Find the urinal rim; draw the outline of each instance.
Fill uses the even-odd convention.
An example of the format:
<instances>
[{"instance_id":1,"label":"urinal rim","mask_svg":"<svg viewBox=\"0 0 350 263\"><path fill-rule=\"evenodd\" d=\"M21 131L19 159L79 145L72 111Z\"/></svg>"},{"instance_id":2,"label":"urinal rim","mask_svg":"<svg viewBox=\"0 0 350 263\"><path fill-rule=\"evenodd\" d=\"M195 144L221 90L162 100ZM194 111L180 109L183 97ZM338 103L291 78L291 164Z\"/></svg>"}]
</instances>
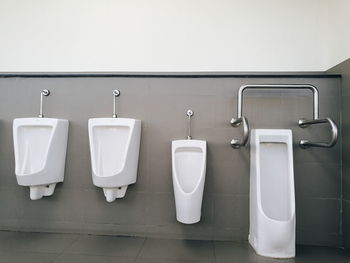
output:
<instances>
[{"instance_id":1,"label":"urinal rim","mask_svg":"<svg viewBox=\"0 0 350 263\"><path fill-rule=\"evenodd\" d=\"M69 120L65 119L56 118L42 117L44 118L34 117L24 117L22 118L14 118L13 120L13 124L15 124L15 122L24 121L34 120L38 123L36 123L32 126L41 125L43 124L40 122L44 122L45 120L50 121L60 122L59 121L65 122L69 122ZM30 124L26 124L24 125L28 125ZM17 125L19 125L18 123Z\"/></svg>"},{"instance_id":2,"label":"urinal rim","mask_svg":"<svg viewBox=\"0 0 350 263\"><path fill-rule=\"evenodd\" d=\"M121 121L133 122L137 122L137 121L141 122L141 120L140 119L128 118L120 117L116 118L110 117L93 117L88 119L88 125L90 125L90 122L108 121L116 122ZM112 123L111 125L117 125L113 123ZM106 125L102 125L100 126L104 126ZM98 125L100 124L95 124Z\"/></svg>"},{"instance_id":3,"label":"urinal rim","mask_svg":"<svg viewBox=\"0 0 350 263\"><path fill-rule=\"evenodd\" d=\"M93 161L93 157L96 153L95 152L94 147L92 147L93 141L93 135L92 137L94 127L98 127L107 126L107 127L120 126L129 127L130 131L128 137L126 151L127 154L130 147L132 134L136 125L137 121L141 123L141 120L134 119L130 118L90 118L88 121L88 130L90 154L92 175L98 178L110 178L118 175L125 169L126 161L126 155L125 157L121 168L117 173L107 176L99 176L96 171L97 170L95 166L96 166L95 162ZM127 123L120 124L112 123L107 124L101 123L98 122L104 120L112 120L116 122L115 120L119 120L117 119L127 121ZM96 122L98 123L93 123Z\"/></svg>"},{"instance_id":4,"label":"urinal rim","mask_svg":"<svg viewBox=\"0 0 350 263\"><path fill-rule=\"evenodd\" d=\"M295 216L295 185L294 179L289 176L289 180L292 180L292 189L293 189L291 198L294 202L292 202L291 207L291 216L286 220L280 220L274 219L266 215L261 203L262 198L261 197L261 191L260 187L257 187L257 201L258 208L261 214L268 220L278 223L288 223L294 220ZM260 143L269 141L260 141L259 136L263 135L268 135L272 136L277 135L281 135L282 132L284 136L291 136L291 141L293 141L292 132L290 129L254 129L256 150L258 153L260 150ZM292 143L290 144L283 140L279 142L287 144L288 153L291 157L292 165L289 164L289 168L290 172L294 175L294 171L293 162L294 161L292 148L293 149ZM261 179L260 164L260 157L255 160L256 164L256 171L257 185L261 184L260 177ZM276 134L267 133L270 131L276 131Z\"/></svg>"},{"instance_id":5,"label":"urinal rim","mask_svg":"<svg viewBox=\"0 0 350 263\"><path fill-rule=\"evenodd\" d=\"M175 179L175 182L178 188L181 192L182 194L187 195L191 195L196 192L203 178L206 174L206 167L207 147L207 141L203 140L173 140L172 142L172 161L173 179ZM199 179L196 185L192 191L188 193L183 190L180 183L179 183L175 166L175 158L174 158L176 150L176 149L184 147L185 148L195 147L201 149L205 157L202 162L201 167L201 174ZM189 144L189 145L183 146L184 145L174 147L173 145L177 143L178 142L185 142ZM203 144L199 146L197 145L190 145L192 143L191 142Z\"/></svg>"},{"instance_id":6,"label":"urinal rim","mask_svg":"<svg viewBox=\"0 0 350 263\"><path fill-rule=\"evenodd\" d=\"M49 154L49 152L51 148L53 138L58 126L58 122L60 121L64 121L68 122L68 120L52 118L15 118L13 122L13 131L14 137L13 135L14 143L15 165L15 175L18 176L30 176L38 174L44 171L47 165L47 158ZM19 150L18 135L18 131L20 127L25 127L27 126L47 126L52 127L52 131L48 142L49 146L46 151L45 156L46 157L43 165L42 168L34 173L29 174L25 174L18 172L18 168L15 161L19 159ZM31 119L40 120L45 119L55 121L52 123L47 124L39 123L32 124L30 123L16 123L22 120L29 120Z\"/></svg>"}]
</instances>

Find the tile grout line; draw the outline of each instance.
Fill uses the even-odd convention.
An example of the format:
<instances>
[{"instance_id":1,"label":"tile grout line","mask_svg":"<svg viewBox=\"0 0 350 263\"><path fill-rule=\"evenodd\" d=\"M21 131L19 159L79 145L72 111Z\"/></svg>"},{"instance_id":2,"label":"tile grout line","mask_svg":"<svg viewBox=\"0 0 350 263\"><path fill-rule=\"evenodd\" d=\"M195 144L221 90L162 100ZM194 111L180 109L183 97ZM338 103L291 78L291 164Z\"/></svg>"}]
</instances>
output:
<instances>
[{"instance_id":1,"label":"tile grout line","mask_svg":"<svg viewBox=\"0 0 350 263\"><path fill-rule=\"evenodd\" d=\"M65 247L64 247L60 253L58 253L56 257L55 256L51 262L50 260L50 263L54 263L58 258L64 254L66 250L72 246L81 236L80 234L78 235L72 240L70 244Z\"/></svg>"},{"instance_id":2,"label":"tile grout line","mask_svg":"<svg viewBox=\"0 0 350 263\"><path fill-rule=\"evenodd\" d=\"M148 238L144 238L142 245L141 245L139 250L133 262L133 263L137 263L136 262L140 255L143 249Z\"/></svg>"},{"instance_id":3,"label":"tile grout line","mask_svg":"<svg viewBox=\"0 0 350 263\"><path fill-rule=\"evenodd\" d=\"M215 242L213 239L212 243L213 247L214 258L214 262L217 262L216 249Z\"/></svg>"}]
</instances>

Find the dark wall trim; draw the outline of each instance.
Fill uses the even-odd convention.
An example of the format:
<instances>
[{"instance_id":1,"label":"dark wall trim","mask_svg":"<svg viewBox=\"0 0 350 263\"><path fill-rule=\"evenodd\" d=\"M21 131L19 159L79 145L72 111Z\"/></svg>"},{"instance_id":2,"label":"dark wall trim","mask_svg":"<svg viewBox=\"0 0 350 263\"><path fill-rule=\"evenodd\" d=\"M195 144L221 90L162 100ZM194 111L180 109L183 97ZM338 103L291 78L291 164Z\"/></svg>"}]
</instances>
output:
<instances>
[{"instance_id":1,"label":"dark wall trim","mask_svg":"<svg viewBox=\"0 0 350 263\"><path fill-rule=\"evenodd\" d=\"M95 73L90 72L84 73L60 73L62 72L39 73L21 72L17 73L13 72L0 72L0 78L12 78L16 77L27 78L76 78L99 77L113 77L136 78L240 78L244 77L249 78L298 78L302 77L313 78L338 78L342 76L340 74L336 74L319 72L278 72L274 73L268 72L239 72L235 73L229 72L200 72L188 73L184 72L170 73L151 73L147 72L143 73L122 72L124 73L108 72Z\"/></svg>"}]
</instances>

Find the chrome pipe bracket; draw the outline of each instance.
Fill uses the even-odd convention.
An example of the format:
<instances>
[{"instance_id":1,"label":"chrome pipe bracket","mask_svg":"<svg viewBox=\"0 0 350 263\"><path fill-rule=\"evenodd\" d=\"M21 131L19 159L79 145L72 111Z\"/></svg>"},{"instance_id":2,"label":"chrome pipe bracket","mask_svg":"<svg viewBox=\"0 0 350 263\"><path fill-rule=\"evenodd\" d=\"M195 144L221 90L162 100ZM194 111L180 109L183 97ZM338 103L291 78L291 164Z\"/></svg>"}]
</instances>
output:
<instances>
[{"instance_id":1,"label":"chrome pipe bracket","mask_svg":"<svg viewBox=\"0 0 350 263\"><path fill-rule=\"evenodd\" d=\"M41 118L45 117L44 116L43 111L43 98L44 96L48 96L50 95L50 91L48 89L44 89L44 91L43 89L40 95L40 104L39 113L38 117Z\"/></svg>"},{"instance_id":2,"label":"chrome pipe bracket","mask_svg":"<svg viewBox=\"0 0 350 263\"><path fill-rule=\"evenodd\" d=\"M330 148L334 146L336 144L338 136L338 130L337 126L334 121L330 118L326 118L322 119L316 119L312 120L300 119L298 123L299 127L304 128L316 124L322 124L327 123L330 125L331 131L331 139L330 141L325 143L323 142L311 142L307 140L301 140L299 144L303 148L313 147Z\"/></svg>"},{"instance_id":3,"label":"chrome pipe bracket","mask_svg":"<svg viewBox=\"0 0 350 263\"><path fill-rule=\"evenodd\" d=\"M116 89L117 90L113 90L113 113L112 117L115 118L117 118L117 97L121 96L120 95L120 91Z\"/></svg>"},{"instance_id":4,"label":"chrome pipe bracket","mask_svg":"<svg viewBox=\"0 0 350 263\"><path fill-rule=\"evenodd\" d=\"M249 136L249 125L247 120L243 115L242 117L235 119L236 118L232 118L230 122L233 127L239 127L242 123L243 125L243 137L240 141L240 139L232 139L230 143L233 148L238 149L247 144Z\"/></svg>"},{"instance_id":5,"label":"chrome pipe bracket","mask_svg":"<svg viewBox=\"0 0 350 263\"><path fill-rule=\"evenodd\" d=\"M194 112L193 111L189 109L190 110L187 110L186 114L188 117L188 134L187 139L190 140L192 139L191 132L191 118L194 114Z\"/></svg>"}]
</instances>

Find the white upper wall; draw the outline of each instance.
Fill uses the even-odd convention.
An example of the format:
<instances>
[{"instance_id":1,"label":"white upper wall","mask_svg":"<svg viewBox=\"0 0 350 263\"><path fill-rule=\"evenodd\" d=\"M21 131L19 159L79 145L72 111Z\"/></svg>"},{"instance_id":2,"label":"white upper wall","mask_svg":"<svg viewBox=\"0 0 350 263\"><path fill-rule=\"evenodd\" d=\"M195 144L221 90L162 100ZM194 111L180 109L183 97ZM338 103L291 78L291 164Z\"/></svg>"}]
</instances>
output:
<instances>
[{"instance_id":1,"label":"white upper wall","mask_svg":"<svg viewBox=\"0 0 350 263\"><path fill-rule=\"evenodd\" d=\"M329 65L350 56L339 49L334 57L328 50L329 45L334 46L340 45L338 40L330 41L328 35L338 35L338 25L328 26L330 19L337 11L337 7L329 9L327 4L338 0L150 0L62 0L58 1L36 0L32 1L18 0L0 0L0 72L93 72L124 71L129 72L244 71L319 71L327 69ZM338 23L349 22L344 9L344 20L339 19Z\"/></svg>"},{"instance_id":2,"label":"white upper wall","mask_svg":"<svg viewBox=\"0 0 350 263\"><path fill-rule=\"evenodd\" d=\"M327 54L327 64L328 68L332 67L340 63L345 60L350 58L350 0L329 0L327 9L328 13L328 40L327 47L328 45Z\"/></svg>"}]
</instances>

